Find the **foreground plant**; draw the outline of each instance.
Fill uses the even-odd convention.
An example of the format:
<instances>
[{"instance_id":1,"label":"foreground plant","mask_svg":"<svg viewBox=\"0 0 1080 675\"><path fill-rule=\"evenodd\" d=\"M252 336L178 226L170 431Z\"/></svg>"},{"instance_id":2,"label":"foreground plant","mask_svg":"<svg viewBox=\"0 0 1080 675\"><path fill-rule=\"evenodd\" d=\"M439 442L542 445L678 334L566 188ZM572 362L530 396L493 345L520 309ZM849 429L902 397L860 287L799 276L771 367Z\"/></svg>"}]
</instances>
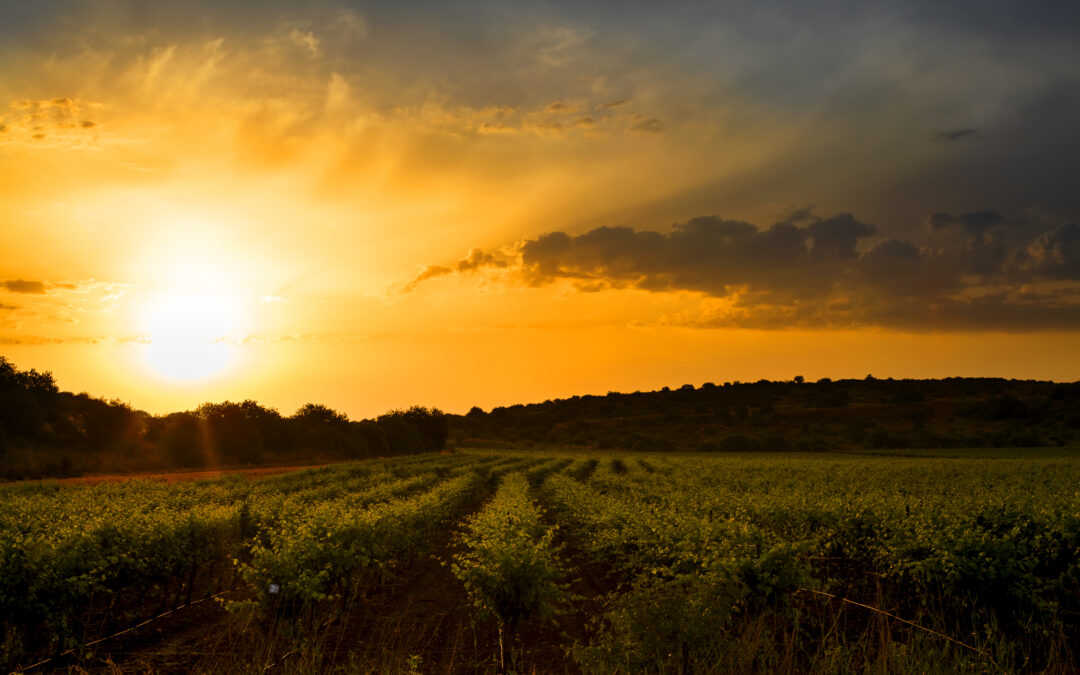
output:
<instances>
[{"instance_id":1,"label":"foreground plant","mask_svg":"<svg viewBox=\"0 0 1080 675\"><path fill-rule=\"evenodd\" d=\"M521 473L511 473L504 478L493 499L478 513L468 521L460 539L466 550L455 555L451 567L454 574L464 585L470 599L481 615L492 617L499 623L500 665L505 669L503 642L504 631L513 635L515 627L522 621L534 616L545 620L555 618L570 598L564 581L565 571L558 557L558 547L552 542L557 528L544 526L541 511L529 497L529 483Z\"/></svg>"}]
</instances>

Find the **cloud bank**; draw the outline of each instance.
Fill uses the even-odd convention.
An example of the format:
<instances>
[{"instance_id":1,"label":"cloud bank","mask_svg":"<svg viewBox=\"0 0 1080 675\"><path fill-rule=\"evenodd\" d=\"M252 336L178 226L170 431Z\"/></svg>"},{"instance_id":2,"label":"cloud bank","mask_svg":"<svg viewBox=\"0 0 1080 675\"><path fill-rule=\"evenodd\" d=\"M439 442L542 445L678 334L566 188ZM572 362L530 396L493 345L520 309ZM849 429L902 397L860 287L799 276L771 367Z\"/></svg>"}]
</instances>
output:
<instances>
[{"instance_id":1,"label":"cloud bank","mask_svg":"<svg viewBox=\"0 0 1080 675\"><path fill-rule=\"evenodd\" d=\"M667 233L623 227L599 227L577 235L557 230L518 243L506 278L533 288L562 283L584 293L631 288L652 293L692 292L703 297L699 310L666 318L665 323L696 327L825 328L877 326L910 330L1080 330L1080 225L1072 222L1058 223L1004 216L994 210L960 214L934 213L925 220L922 242L879 235L875 227L846 212L822 219L802 210L765 229L743 221L704 216L673 225ZM428 266L404 288L411 292L427 279L508 263L475 249L455 267Z\"/></svg>"},{"instance_id":2,"label":"cloud bank","mask_svg":"<svg viewBox=\"0 0 1080 675\"><path fill-rule=\"evenodd\" d=\"M0 282L0 288L13 293L28 294L42 294L46 293L46 287L44 283L40 281L32 280L15 279Z\"/></svg>"}]
</instances>

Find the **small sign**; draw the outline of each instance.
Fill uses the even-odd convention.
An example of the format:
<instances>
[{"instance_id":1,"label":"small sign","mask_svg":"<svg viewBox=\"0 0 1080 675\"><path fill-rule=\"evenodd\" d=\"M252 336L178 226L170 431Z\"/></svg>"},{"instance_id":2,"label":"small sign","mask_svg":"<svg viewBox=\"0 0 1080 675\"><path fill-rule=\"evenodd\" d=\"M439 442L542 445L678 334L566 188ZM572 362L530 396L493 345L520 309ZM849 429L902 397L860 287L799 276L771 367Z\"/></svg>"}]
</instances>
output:
<instances>
[{"instance_id":1,"label":"small sign","mask_svg":"<svg viewBox=\"0 0 1080 675\"><path fill-rule=\"evenodd\" d=\"M280 589L280 585L276 583L271 583L269 586L269 594L275 595L279 593Z\"/></svg>"}]
</instances>

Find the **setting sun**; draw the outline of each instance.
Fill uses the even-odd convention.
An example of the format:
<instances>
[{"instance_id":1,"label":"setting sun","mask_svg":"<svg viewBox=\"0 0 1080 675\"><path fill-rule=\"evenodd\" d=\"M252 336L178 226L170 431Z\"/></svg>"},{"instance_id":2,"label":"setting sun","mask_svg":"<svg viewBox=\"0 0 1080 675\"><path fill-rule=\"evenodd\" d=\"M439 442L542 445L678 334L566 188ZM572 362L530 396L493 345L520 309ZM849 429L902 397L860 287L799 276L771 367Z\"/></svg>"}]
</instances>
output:
<instances>
[{"instance_id":1,"label":"setting sun","mask_svg":"<svg viewBox=\"0 0 1080 675\"><path fill-rule=\"evenodd\" d=\"M141 318L147 341L143 348L143 357L147 365L155 372L168 378L182 380L196 380L215 375L230 365L235 355L235 345L231 343L238 338L243 312L239 302L227 296L193 292L178 292L150 298Z\"/></svg>"}]
</instances>

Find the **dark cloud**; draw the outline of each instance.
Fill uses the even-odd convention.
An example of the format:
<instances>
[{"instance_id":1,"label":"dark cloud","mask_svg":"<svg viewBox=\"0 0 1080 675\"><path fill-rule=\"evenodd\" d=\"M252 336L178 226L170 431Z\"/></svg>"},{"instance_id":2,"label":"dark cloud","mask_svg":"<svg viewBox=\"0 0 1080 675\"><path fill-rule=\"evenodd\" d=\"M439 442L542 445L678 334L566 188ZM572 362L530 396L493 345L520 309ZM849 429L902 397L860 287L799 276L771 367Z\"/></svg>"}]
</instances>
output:
<instances>
[{"instance_id":1,"label":"dark cloud","mask_svg":"<svg viewBox=\"0 0 1080 675\"><path fill-rule=\"evenodd\" d=\"M963 268L966 273L987 276L998 274L1006 267L1016 265L1023 250L1038 236L1049 229L1052 224L1020 218L1006 218L999 211L985 210L956 216L948 213L936 213L927 218L926 223L928 231L927 246L946 250L964 260Z\"/></svg>"},{"instance_id":2,"label":"dark cloud","mask_svg":"<svg viewBox=\"0 0 1080 675\"><path fill-rule=\"evenodd\" d=\"M961 215L959 221L966 230L974 234L981 234L991 228L1005 222L1001 214L995 211L980 211Z\"/></svg>"},{"instance_id":3,"label":"dark cloud","mask_svg":"<svg viewBox=\"0 0 1080 675\"><path fill-rule=\"evenodd\" d=\"M622 99L617 100L602 104L597 106L597 110L607 110L616 108L628 105L630 101Z\"/></svg>"},{"instance_id":4,"label":"dark cloud","mask_svg":"<svg viewBox=\"0 0 1080 675\"><path fill-rule=\"evenodd\" d=\"M630 127L630 130L634 132L645 133L658 133L664 131L667 127L664 122L656 118L648 118L638 122Z\"/></svg>"},{"instance_id":5,"label":"dark cloud","mask_svg":"<svg viewBox=\"0 0 1080 675\"><path fill-rule=\"evenodd\" d=\"M1039 236L1021 255L1020 267L1041 276L1058 280L1080 281L1080 224L1068 223Z\"/></svg>"},{"instance_id":6,"label":"dark cloud","mask_svg":"<svg viewBox=\"0 0 1080 675\"><path fill-rule=\"evenodd\" d=\"M817 219L806 228L783 222L762 231L750 223L707 216L674 225L670 233L636 231L626 227L601 227L576 237L557 231L525 242L519 247L524 277L536 286L561 278L583 280L615 287L635 287L650 290L693 290L715 295L727 295L732 287L750 284L769 289L799 293L834 282L828 273L832 261L854 258L856 241L872 233L874 229L845 213L826 219Z\"/></svg>"},{"instance_id":7,"label":"dark cloud","mask_svg":"<svg viewBox=\"0 0 1080 675\"><path fill-rule=\"evenodd\" d=\"M938 212L939 213L934 213L927 217L926 222L927 226L935 230L939 230L958 223L959 221L956 217L948 213Z\"/></svg>"},{"instance_id":8,"label":"dark cloud","mask_svg":"<svg viewBox=\"0 0 1080 675\"><path fill-rule=\"evenodd\" d=\"M0 302L0 309L5 311L10 310L15 310L19 309L19 306L13 305L8 304Z\"/></svg>"},{"instance_id":9,"label":"dark cloud","mask_svg":"<svg viewBox=\"0 0 1080 675\"><path fill-rule=\"evenodd\" d=\"M978 138L980 134L978 130L971 128L961 128L957 129L938 130L933 133L932 138L933 140L946 143L964 140L968 140Z\"/></svg>"},{"instance_id":10,"label":"dark cloud","mask_svg":"<svg viewBox=\"0 0 1080 675\"><path fill-rule=\"evenodd\" d=\"M850 214L841 214L831 218L814 222L806 229L813 241L812 256L818 260L841 260L855 258L857 254L855 248L858 239L872 234L876 231L872 226L859 222Z\"/></svg>"},{"instance_id":11,"label":"dark cloud","mask_svg":"<svg viewBox=\"0 0 1080 675\"><path fill-rule=\"evenodd\" d=\"M46 293L46 287L44 282L18 279L0 282L0 287L9 292L25 294L42 294Z\"/></svg>"},{"instance_id":12,"label":"dark cloud","mask_svg":"<svg viewBox=\"0 0 1080 675\"><path fill-rule=\"evenodd\" d=\"M948 256L933 250L923 250L908 241L887 238L878 242L857 259L857 284L894 298L925 298L959 290L962 273L955 261Z\"/></svg>"},{"instance_id":13,"label":"dark cloud","mask_svg":"<svg viewBox=\"0 0 1080 675\"><path fill-rule=\"evenodd\" d=\"M767 228L714 216L696 217L662 232L620 227L600 227L575 235L556 230L519 243L512 263L475 248L454 266L429 266L405 288L411 292L422 280L489 267L508 267L509 275L532 287L564 282L582 293L615 289L635 289L656 293L687 291L701 293L705 303L723 299L722 310L668 320L688 326L801 327L811 328L873 326L918 330L1072 330L1080 328L1080 283L1080 239L1080 224L1010 218L992 210L961 214L936 213L926 219L929 240L923 243L892 237L877 237L876 228L845 212L824 219L803 208Z\"/></svg>"},{"instance_id":14,"label":"dark cloud","mask_svg":"<svg viewBox=\"0 0 1080 675\"><path fill-rule=\"evenodd\" d=\"M968 213L958 216L942 212L932 214L926 220L926 224L933 229L940 230L952 226L957 226L969 233L979 235L992 227L1005 223L1005 219L998 211L983 211Z\"/></svg>"}]
</instances>

